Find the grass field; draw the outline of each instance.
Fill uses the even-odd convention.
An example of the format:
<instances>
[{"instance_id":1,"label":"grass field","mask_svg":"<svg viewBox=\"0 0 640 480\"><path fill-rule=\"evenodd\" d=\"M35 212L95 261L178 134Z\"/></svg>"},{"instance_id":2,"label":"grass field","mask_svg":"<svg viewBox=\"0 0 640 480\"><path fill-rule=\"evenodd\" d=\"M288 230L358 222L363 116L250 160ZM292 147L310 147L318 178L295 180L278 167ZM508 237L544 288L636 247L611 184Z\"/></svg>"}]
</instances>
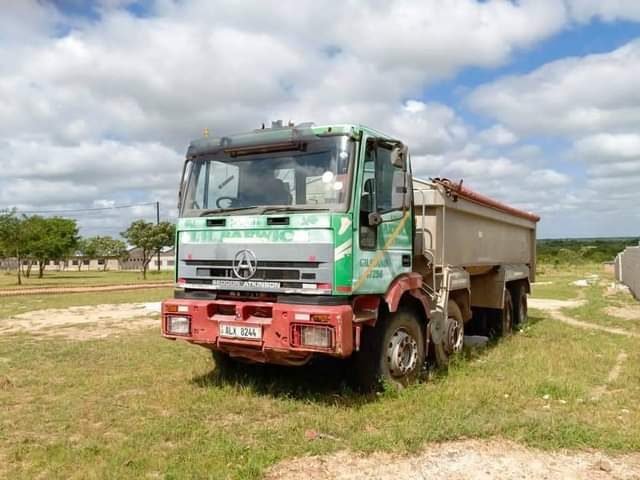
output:
<instances>
[{"instance_id":1,"label":"grass field","mask_svg":"<svg viewBox=\"0 0 640 480\"><path fill-rule=\"evenodd\" d=\"M542 311L532 311L530 323L518 334L502 340L479 352L469 352L446 373L403 391L364 396L350 390L343 364L327 362L299 369L253 366L243 366L234 373L221 373L214 368L207 350L159 338L157 327L95 341L77 341L36 337L25 333L0 337L0 476L56 478L260 478L268 467L285 458L348 449L367 452L376 450L415 451L427 442L467 437L503 437L541 448L601 449L618 452L640 451L640 347L637 339L578 329L552 320ZM611 304L632 302L625 296L604 297L604 287L573 288L567 283L592 271L599 274L597 265L568 272L547 268L537 281L554 283L534 286L534 295L547 298L572 298L583 295L588 304L571 314L594 323L612 324L601 312ZM170 291L150 290L146 291L1 299L0 323L19 311L86 304L157 300ZM618 377L607 388L608 393L593 399L593 392L603 386L621 351L628 355ZM304 433L310 429L325 435L310 442ZM637 328L635 324L622 323L623 328Z\"/></svg>"},{"instance_id":2,"label":"grass field","mask_svg":"<svg viewBox=\"0 0 640 480\"><path fill-rule=\"evenodd\" d=\"M0 321L14 315L36 310L55 308L66 308L74 306L138 302L154 302L163 300L171 296L173 292L173 288L155 288L127 291L78 293L68 294L9 296L0 298Z\"/></svg>"},{"instance_id":3,"label":"grass field","mask_svg":"<svg viewBox=\"0 0 640 480\"><path fill-rule=\"evenodd\" d=\"M0 288L15 288L44 287L55 286L59 287L68 286L81 286L127 284L148 282L171 281L173 278L173 271L151 272L147 272L147 278L145 281L141 272L137 271L85 271L81 272L70 270L62 272L50 271L45 271L43 278L38 278L37 271L33 272L29 278L22 276L22 287L17 286L17 277L15 272L0 271Z\"/></svg>"}]
</instances>

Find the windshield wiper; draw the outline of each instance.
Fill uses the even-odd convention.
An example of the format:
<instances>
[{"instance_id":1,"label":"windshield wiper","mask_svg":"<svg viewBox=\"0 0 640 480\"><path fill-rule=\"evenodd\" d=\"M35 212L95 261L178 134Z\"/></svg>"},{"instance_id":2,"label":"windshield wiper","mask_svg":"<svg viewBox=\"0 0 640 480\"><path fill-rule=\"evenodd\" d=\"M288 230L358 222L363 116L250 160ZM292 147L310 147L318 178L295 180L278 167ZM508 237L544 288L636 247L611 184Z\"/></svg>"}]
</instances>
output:
<instances>
[{"instance_id":1,"label":"windshield wiper","mask_svg":"<svg viewBox=\"0 0 640 480\"><path fill-rule=\"evenodd\" d=\"M231 207L226 208L210 209L206 210L199 215L201 217L230 212L235 211L239 211L260 208L254 205L253 206Z\"/></svg>"},{"instance_id":2,"label":"windshield wiper","mask_svg":"<svg viewBox=\"0 0 640 480\"><path fill-rule=\"evenodd\" d=\"M263 214L269 212L274 212L295 211L328 211L331 209L324 207L319 207L299 206L291 205L289 206L282 206L266 207L260 212Z\"/></svg>"}]
</instances>

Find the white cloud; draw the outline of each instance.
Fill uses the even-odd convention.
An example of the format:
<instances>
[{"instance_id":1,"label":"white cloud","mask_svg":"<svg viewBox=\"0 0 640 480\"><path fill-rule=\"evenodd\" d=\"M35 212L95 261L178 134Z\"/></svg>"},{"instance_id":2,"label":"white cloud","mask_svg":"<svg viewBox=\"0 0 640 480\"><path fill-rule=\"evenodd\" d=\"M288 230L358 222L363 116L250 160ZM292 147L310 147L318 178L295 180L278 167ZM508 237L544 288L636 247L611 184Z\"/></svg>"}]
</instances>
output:
<instances>
[{"instance_id":1,"label":"white cloud","mask_svg":"<svg viewBox=\"0 0 640 480\"><path fill-rule=\"evenodd\" d=\"M548 168L537 168L529 161L503 156L491 157L480 147L471 145L457 152L448 152L441 155L413 158L414 171L418 177L446 177L456 182L463 180L466 187L497 199L513 206L547 216L561 215L577 208L576 195L569 176L556 170Z\"/></svg>"},{"instance_id":2,"label":"white cloud","mask_svg":"<svg viewBox=\"0 0 640 480\"><path fill-rule=\"evenodd\" d=\"M595 16L605 21L628 20L640 21L640 2L633 0L566 0L570 15L579 22L585 23L589 21Z\"/></svg>"},{"instance_id":3,"label":"white cloud","mask_svg":"<svg viewBox=\"0 0 640 480\"><path fill-rule=\"evenodd\" d=\"M566 175L544 174L537 186L530 184L541 196L540 211L548 216L544 227L552 231L565 231L569 229L573 235L627 235L637 233L637 225L631 221L630 214L640 202L640 137L637 132L637 126L640 122L640 91L636 86L640 73L640 40L635 40L611 52L575 58L568 58L549 63L527 74L501 78L477 89L470 95L469 104L477 110L491 116L521 136L546 135L562 139L571 145L567 152L559 153L565 160L570 158L570 170L574 172L570 183ZM602 11L589 10L588 2L584 2L582 12L608 19L614 10L604 10L610 2L602 2ZM549 192L555 181L561 188L553 202ZM624 14L629 18L630 12Z\"/></svg>"},{"instance_id":4,"label":"white cloud","mask_svg":"<svg viewBox=\"0 0 640 480\"><path fill-rule=\"evenodd\" d=\"M461 146L467 138L467 128L463 121L457 116L453 110L444 105L436 103L428 103L412 100L407 102L399 109L389 116L387 121L383 121L388 131L401 139L411 147L411 151L418 155L425 154L436 154Z\"/></svg>"},{"instance_id":5,"label":"white cloud","mask_svg":"<svg viewBox=\"0 0 640 480\"><path fill-rule=\"evenodd\" d=\"M636 88L637 80L640 76L640 40L636 40L614 51L602 54L588 55L581 58L568 58L549 63L528 74L503 78L478 88L470 96L470 105L477 110L497 119L507 127L522 135L533 134L564 135L576 136L605 130L616 131L634 128L640 121L640 89Z\"/></svg>"},{"instance_id":6,"label":"white cloud","mask_svg":"<svg viewBox=\"0 0 640 480\"><path fill-rule=\"evenodd\" d=\"M575 142L573 150L573 155L577 158L592 162L601 162L611 160L640 162L640 134L636 133L616 134L603 133L585 137Z\"/></svg>"},{"instance_id":7,"label":"white cloud","mask_svg":"<svg viewBox=\"0 0 640 480\"><path fill-rule=\"evenodd\" d=\"M72 143L109 136L136 141L163 141L177 148L207 125L216 131L228 132L257 125L275 114L296 116L295 120L342 121L374 119L378 111L398 110L404 99L417 96L428 82L447 76L468 65L493 66L506 61L514 49L525 47L561 29L565 12L554 1L496 2L481 3L471 0L421 2L403 0L386 5L351 2L325 5L321 8L314 2L261 2L248 8L235 2L210 2L202 0L157 3L150 18L138 18L117 7L128 2L115 1L100 2L100 21L68 20L73 30L62 38L50 38L48 44L25 42L16 50L0 49L0 64L12 65L0 79L0 136L45 136L57 142ZM28 18L46 18L50 8L33 2Z\"/></svg>"},{"instance_id":8,"label":"white cloud","mask_svg":"<svg viewBox=\"0 0 640 480\"><path fill-rule=\"evenodd\" d=\"M566 19L563 6L557 2L546 0L526 0L518 3L506 2L449 1L437 0L429 3L402 0L391 3L369 2L368 6L358 5L357 12L353 9L349 18L359 18L355 21L340 21L338 36L349 49L368 62L379 63L383 69L400 68L416 68L425 71L429 77L449 75L464 65L495 66L505 61L516 48L527 47L561 29Z\"/></svg>"},{"instance_id":9,"label":"white cloud","mask_svg":"<svg viewBox=\"0 0 640 480\"><path fill-rule=\"evenodd\" d=\"M478 133L479 140L486 144L498 146L502 146L514 144L518 141L518 137L512 132L503 126L498 124Z\"/></svg>"}]
</instances>

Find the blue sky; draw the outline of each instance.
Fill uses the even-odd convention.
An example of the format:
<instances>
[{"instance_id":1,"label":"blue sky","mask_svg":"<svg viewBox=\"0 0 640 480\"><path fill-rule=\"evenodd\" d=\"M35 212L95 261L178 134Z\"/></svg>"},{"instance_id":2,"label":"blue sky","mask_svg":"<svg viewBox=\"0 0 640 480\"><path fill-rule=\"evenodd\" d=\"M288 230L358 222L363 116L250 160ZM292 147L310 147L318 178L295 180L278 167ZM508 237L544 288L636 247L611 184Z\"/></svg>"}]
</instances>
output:
<instances>
[{"instance_id":1,"label":"blue sky","mask_svg":"<svg viewBox=\"0 0 640 480\"><path fill-rule=\"evenodd\" d=\"M639 235L640 195L640 99L635 86L640 74L640 2L601 2L593 0L393 1L381 6L373 0L337 4L287 0L259 2L187 0L117 0L28 2L12 2L0 20L0 161L0 209L16 207L24 211L80 208L160 201L164 218L174 218L177 178L186 145L206 127L217 134L241 131L275 119L368 124L404 139L409 144L417 174L465 179L465 185L515 206L541 214L540 237ZM136 216L154 217L153 208L140 207L78 217L84 233L118 233Z\"/></svg>"}]
</instances>

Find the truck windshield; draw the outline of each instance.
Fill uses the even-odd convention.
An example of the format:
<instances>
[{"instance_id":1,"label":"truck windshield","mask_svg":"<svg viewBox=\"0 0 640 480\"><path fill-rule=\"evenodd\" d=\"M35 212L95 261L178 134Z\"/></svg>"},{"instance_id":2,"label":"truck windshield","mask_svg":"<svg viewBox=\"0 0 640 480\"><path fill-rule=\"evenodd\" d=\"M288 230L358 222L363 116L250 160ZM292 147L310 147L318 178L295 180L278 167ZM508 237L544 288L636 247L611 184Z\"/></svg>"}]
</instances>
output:
<instances>
[{"instance_id":1,"label":"truck windshield","mask_svg":"<svg viewBox=\"0 0 640 480\"><path fill-rule=\"evenodd\" d=\"M311 209L346 210L349 190L349 176L354 155L353 140L346 136L316 138L305 143L303 149L274 153L265 153L235 156L232 150L194 159L184 198L182 216L189 217L228 212L254 213L262 207L283 207L277 210L298 210Z\"/></svg>"}]
</instances>

